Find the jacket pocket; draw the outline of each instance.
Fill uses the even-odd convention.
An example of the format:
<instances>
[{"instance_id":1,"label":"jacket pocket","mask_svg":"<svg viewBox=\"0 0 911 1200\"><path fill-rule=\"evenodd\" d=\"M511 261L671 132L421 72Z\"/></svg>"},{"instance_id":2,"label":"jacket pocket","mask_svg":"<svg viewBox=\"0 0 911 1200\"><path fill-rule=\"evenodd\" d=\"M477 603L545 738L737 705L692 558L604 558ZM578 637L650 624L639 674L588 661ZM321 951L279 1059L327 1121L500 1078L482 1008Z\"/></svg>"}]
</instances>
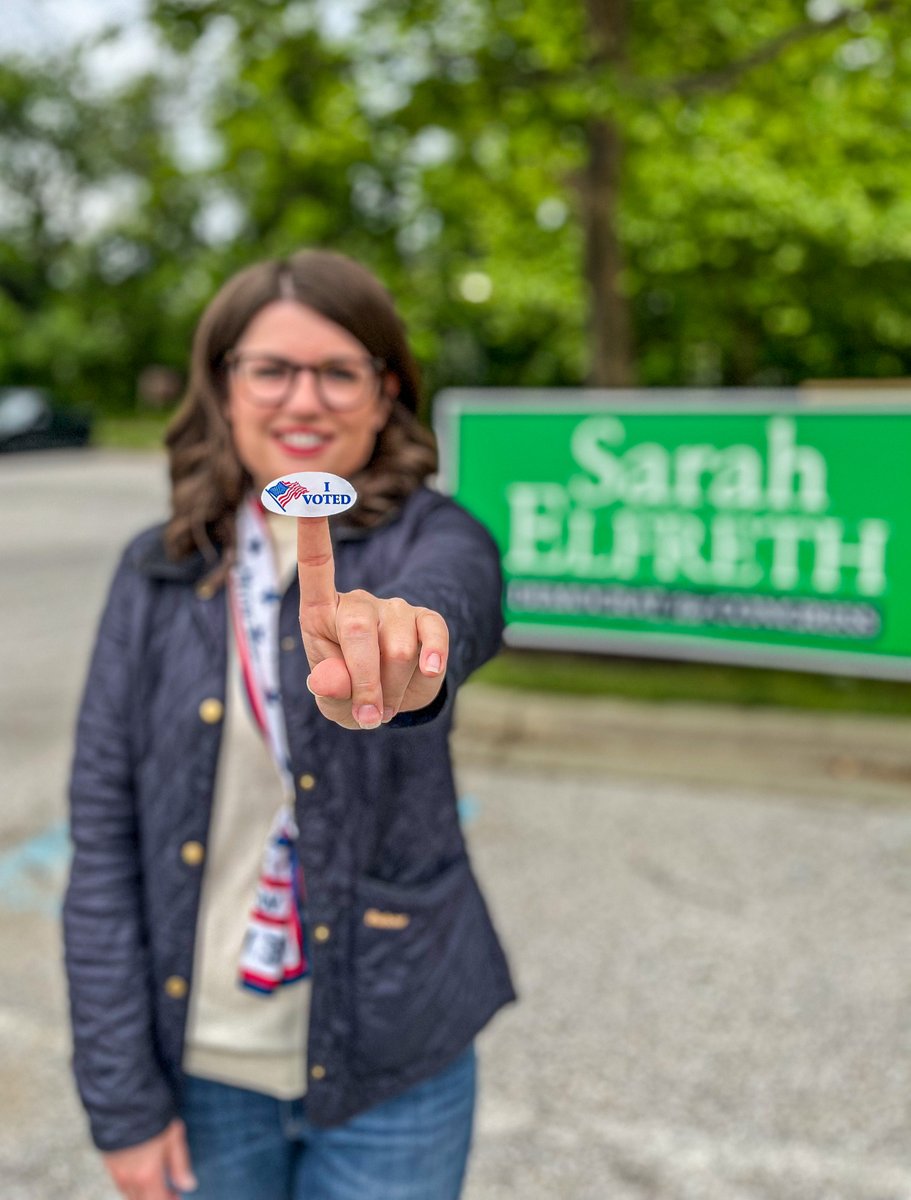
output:
<instances>
[{"instance_id":1,"label":"jacket pocket","mask_svg":"<svg viewBox=\"0 0 911 1200\"><path fill-rule=\"evenodd\" d=\"M366 878L360 881L357 894L354 937L355 1063L360 1074L399 1068L419 1058L441 1056L458 1051L477 1030L484 993L489 990L493 931L467 859L461 858L428 883L400 886Z\"/></svg>"}]
</instances>

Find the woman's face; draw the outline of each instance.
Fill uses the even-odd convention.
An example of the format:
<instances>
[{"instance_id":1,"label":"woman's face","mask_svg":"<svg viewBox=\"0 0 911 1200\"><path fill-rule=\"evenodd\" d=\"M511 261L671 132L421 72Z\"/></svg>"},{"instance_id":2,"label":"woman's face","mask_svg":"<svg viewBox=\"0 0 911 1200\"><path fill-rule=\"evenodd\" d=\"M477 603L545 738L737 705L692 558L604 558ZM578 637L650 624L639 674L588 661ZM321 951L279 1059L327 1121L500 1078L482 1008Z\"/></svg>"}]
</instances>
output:
<instances>
[{"instance_id":1,"label":"woman's face","mask_svg":"<svg viewBox=\"0 0 911 1200\"><path fill-rule=\"evenodd\" d=\"M365 466L372 454L377 434L385 426L398 383L394 376L384 376L381 388L366 348L353 334L310 308L292 300L279 300L266 305L252 318L232 352L233 367L229 370L227 411L236 452L259 489L281 475L303 470L327 471L349 478ZM316 366L334 364L326 377L331 390L335 381L350 392L351 378L355 373L367 379L363 402L352 410L336 411L323 404L313 371L288 372L287 364ZM267 407L260 402L282 375L288 376L289 387L281 402Z\"/></svg>"}]
</instances>

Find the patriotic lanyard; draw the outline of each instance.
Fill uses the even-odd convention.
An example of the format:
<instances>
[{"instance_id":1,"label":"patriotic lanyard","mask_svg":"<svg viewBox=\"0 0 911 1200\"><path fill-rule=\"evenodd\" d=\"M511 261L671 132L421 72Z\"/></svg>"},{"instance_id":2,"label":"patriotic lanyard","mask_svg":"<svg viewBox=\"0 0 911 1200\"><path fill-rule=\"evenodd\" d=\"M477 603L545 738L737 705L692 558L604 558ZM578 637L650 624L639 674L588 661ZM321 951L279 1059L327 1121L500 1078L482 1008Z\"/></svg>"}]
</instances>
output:
<instances>
[{"instance_id":1,"label":"patriotic lanyard","mask_svg":"<svg viewBox=\"0 0 911 1200\"><path fill-rule=\"evenodd\" d=\"M253 904L247 923L239 967L239 984L262 994L270 994L282 985L296 981L309 973L300 910L304 892L302 872L294 844L298 833L293 813L294 786L281 699L278 665L278 617L281 598L275 559L263 512L255 500L246 499L237 512L237 558L229 577L229 597L233 629L243 684L251 715L273 758L281 779L284 800L270 827Z\"/></svg>"}]
</instances>

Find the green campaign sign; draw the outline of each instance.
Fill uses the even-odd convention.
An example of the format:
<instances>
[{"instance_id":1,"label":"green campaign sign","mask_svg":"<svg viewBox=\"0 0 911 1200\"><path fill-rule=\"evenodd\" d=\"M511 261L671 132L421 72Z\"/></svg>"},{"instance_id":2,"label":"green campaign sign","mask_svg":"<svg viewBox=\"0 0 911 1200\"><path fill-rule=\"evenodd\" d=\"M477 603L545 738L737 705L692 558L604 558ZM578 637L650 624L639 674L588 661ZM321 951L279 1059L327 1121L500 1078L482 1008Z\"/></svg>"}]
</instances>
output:
<instances>
[{"instance_id":1,"label":"green campaign sign","mask_svg":"<svg viewBox=\"0 0 911 1200\"><path fill-rule=\"evenodd\" d=\"M620 650L629 653L786 665L810 669L911 678L911 405L846 405L843 393L837 406L802 405L796 392L733 392L516 392L451 390L440 394L434 412L443 455L442 485L489 527L501 550L506 581L507 639L513 645Z\"/></svg>"}]
</instances>

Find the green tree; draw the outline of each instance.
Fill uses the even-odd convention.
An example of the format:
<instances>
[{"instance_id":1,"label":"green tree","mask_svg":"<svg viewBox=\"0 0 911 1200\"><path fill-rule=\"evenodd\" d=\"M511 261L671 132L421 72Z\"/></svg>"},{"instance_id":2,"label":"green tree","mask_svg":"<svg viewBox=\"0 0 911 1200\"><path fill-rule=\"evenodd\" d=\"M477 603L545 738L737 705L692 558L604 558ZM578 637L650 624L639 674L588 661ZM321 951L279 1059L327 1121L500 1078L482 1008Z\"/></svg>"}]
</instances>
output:
<instances>
[{"instance_id":1,"label":"green tree","mask_svg":"<svg viewBox=\"0 0 911 1200\"><path fill-rule=\"evenodd\" d=\"M148 75L110 93L94 87L81 50L44 65L13 60L0 63L0 156L4 164L0 213L0 383L30 382L49 386L63 399L94 408L125 408L133 402L138 371L147 363L174 359L173 341L180 343L179 362L185 354L187 328L213 284L213 277L199 278L204 249L193 227L205 194L202 183L178 168L171 153L165 82Z\"/></svg>"},{"instance_id":2,"label":"green tree","mask_svg":"<svg viewBox=\"0 0 911 1200\"><path fill-rule=\"evenodd\" d=\"M550 278L573 290L588 314L588 378L598 384L787 381L815 374L883 374L905 369L907 304L899 285L907 259L904 210L908 184L906 89L911 58L900 4L810 4L781 0L762 6L726 1L693 6L670 0L636 6L625 0L592 0L569 6L541 0L527 5L466 0L455 6L403 0L369 6L363 20L378 31L395 22L388 72L425 52L427 68L393 118L416 133L429 121L451 130L460 152L436 171L435 204L446 204L442 192L459 195L481 211L460 218L473 226L475 251L514 307L523 308L510 274L535 280L537 294L548 298ZM548 228L552 194L565 203L573 219L553 236ZM499 229L489 220L505 198ZM383 44L373 29L367 44ZM568 311L578 320L579 300Z\"/></svg>"},{"instance_id":3,"label":"green tree","mask_svg":"<svg viewBox=\"0 0 911 1200\"><path fill-rule=\"evenodd\" d=\"M720 0L696 6L670 0L635 6L627 0L590 0L570 6L549 0L384 0L365 3L348 35L327 35L319 3L283 5L237 0L228 6L160 2L158 19L187 38L227 12L237 29L235 73L220 101L225 175L239 183L250 213L250 237L274 249L315 236L365 255L403 290L419 340L441 380L511 383L783 383L814 375L893 374L908 369L910 310L902 285L908 250L904 228L908 178L906 89L911 62L901 3L774 0L760 9L745 0Z\"/></svg>"},{"instance_id":4,"label":"green tree","mask_svg":"<svg viewBox=\"0 0 911 1200\"><path fill-rule=\"evenodd\" d=\"M807 377L904 374L911 368L911 304L905 282L911 246L907 218L910 43L902 0L771 0L760 8L746 0L557 3L545 0L365 0L349 10L317 0L155 0L152 18L177 61L112 93L91 86L81 54L51 65L0 62L0 149L5 165L0 222L0 382L42 378L75 399L122 406L132 402L137 372L148 362L183 365L193 322L219 280L249 259L315 242L349 251L375 267L400 299L433 390L449 382L506 385L791 383ZM188 120L210 128L209 161L189 162L178 146Z\"/></svg>"}]
</instances>

